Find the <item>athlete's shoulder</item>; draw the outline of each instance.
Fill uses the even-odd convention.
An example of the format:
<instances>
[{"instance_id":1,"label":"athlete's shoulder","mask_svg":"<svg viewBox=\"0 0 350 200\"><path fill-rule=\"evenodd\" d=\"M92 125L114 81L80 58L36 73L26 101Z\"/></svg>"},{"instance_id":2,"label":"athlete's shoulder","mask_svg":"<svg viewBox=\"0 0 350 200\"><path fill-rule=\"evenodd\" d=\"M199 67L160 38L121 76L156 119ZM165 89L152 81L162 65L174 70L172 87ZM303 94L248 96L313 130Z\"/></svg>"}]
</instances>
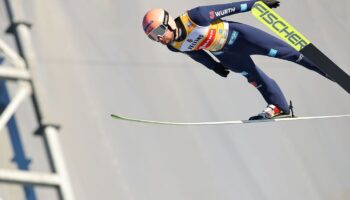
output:
<instances>
[{"instance_id":1,"label":"athlete's shoulder","mask_svg":"<svg viewBox=\"0 0 350 200\"><path fill-rule=\"evenodd\" d=\"M203 7L198 7L191 9L187 11L187 14L190 20L196 24L202 26L206 26L210 24L210 21L207 16L206 18L205 12L206 13L202 8Z\"/></svg>"}]
</instances>

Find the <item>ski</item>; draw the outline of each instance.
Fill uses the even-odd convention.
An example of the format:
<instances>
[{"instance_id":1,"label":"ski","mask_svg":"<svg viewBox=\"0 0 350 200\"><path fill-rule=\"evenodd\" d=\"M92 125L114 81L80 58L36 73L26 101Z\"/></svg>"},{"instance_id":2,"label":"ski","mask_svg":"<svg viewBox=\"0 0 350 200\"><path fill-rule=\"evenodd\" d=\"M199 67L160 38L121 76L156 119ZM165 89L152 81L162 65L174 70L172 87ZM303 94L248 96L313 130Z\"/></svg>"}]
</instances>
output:
<instances>
[{"instance_id":1,"label":"ski","mask_svg":"<svg viewBox=\"0 0 350 200\"><path fill-rule=\"evenodd\" d=\"M261 120L247 120L229 121L199 122L175 122L163 121L149 120L132 118L119 115L111 114L111 117L114 119L127 121L132 122L144 123L149 124L173 125L215 125L236 124L243 124L254 123L273 122L292 121L305 120L326 119L337 118L341 118L350 117L350 115L343 115L323 116L303 117L294 117L290 116L282 118L271 119Z\"/></svg>"},{"instance_id":2,"label":"ski","mask_svg":"<svg viewBox=\"0 0 350 200\"><path fill-rule=\"evenodd\" d=\"M350 76L339 67L304 36L286 21L283 18L261 1L257 1L254 5L251 11L254 16L295 49L311 60L319 69L330 77L338 84L350 94Z\"/></svg>"}]
</instances>

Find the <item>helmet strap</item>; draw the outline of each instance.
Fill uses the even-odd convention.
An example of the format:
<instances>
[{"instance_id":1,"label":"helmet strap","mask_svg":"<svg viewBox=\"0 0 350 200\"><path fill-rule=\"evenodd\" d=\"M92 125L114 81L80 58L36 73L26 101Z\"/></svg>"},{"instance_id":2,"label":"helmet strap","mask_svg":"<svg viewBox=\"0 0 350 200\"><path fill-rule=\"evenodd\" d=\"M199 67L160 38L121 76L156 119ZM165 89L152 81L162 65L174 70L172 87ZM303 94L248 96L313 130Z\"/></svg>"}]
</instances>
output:
<instances>
[{"instance_id":1,"label":"helmet strap","mask_svg":"<svg viewBox=\"0 0 350 200\"><path fill-rule=\"evenodd\" d=\"M174 33L174 37L173 41L175 41L176 40L178 35L176 29L175 30L169 29Z\"/></svg>"},{"instance_id":2,"label":"helmet strap","mask_svg":"<svg viewBox=\"0 0 350 200\"><path fill-rule=\"evenodd\" d=\"M178 29L172 27L169 25L168 24L168 29L172 32L174 33L174 37L175 39L177 35L176 31L177 32L176 30Z\"/></svg>"}]
</instances>

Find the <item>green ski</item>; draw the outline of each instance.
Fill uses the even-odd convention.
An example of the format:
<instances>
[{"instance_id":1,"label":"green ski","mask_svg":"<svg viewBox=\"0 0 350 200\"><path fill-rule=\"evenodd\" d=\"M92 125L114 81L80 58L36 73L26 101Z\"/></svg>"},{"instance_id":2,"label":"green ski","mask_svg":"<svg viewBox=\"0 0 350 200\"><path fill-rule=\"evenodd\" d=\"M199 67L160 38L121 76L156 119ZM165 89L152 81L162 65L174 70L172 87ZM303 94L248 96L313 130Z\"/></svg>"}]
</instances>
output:
<instances>
[{"instance_id":1,"label":"green ski","mask_svg":"<svg viewBox=\"0 0 350 200\"><path fill-rule=\"evenodd\" d=\"M253 123L274 122L291 121L304 120L325 119L335 118L339 118L350 117L350 115L344 115L324 116L304 117L295 117L287 116L283 118L270 119L262 120L248 120L228 121L224 121L204 122L175 122L163 121L149 120L127 117L119 115L112 114L111 117L114 119L132 122L144 123L149 124L173 125L215 125L236 124L242 124Z\"/></svg>"}]
</instances>

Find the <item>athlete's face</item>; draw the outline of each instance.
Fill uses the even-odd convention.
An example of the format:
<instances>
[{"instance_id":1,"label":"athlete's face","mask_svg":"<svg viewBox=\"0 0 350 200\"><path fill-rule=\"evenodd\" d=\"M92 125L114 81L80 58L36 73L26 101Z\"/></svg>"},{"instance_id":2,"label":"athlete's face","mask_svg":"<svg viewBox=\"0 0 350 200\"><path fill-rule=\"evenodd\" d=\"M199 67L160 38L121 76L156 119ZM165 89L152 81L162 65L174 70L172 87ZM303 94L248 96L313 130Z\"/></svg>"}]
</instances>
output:
<instances>
[{"instance_id":1,"label":"athlete's face","mask_svg":"<svg viewBox=\"0 0 350 200\"><path fill-rule=\"evenodd\" d=\"M172 30L171 32L168 28L166 32L163 36L159 36L158 39L158 41L164 45L167 45L171 43L174 39L174 34Z\"/></svg>"}]
</instances>

